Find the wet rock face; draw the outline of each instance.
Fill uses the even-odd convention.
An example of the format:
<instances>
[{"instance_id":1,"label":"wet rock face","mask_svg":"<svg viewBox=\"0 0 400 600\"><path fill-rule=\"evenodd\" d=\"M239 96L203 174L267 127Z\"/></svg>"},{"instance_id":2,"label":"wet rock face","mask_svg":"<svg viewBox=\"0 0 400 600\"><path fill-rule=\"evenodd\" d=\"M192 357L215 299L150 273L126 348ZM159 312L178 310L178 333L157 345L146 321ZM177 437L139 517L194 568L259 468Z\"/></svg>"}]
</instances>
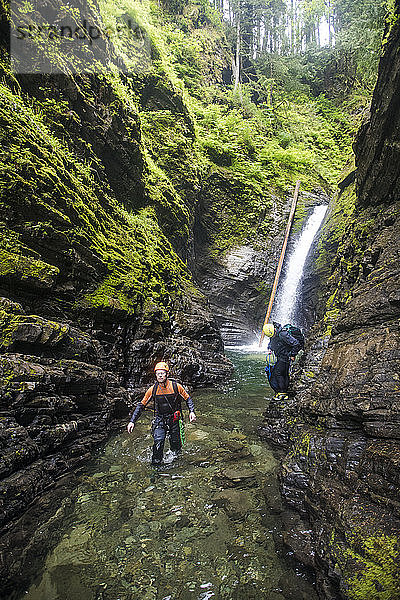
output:
<instances>
[{"instance_id":1,"label":"wet rock face","mask_svg":"<svg viewBox=\"0 0 400 600\"><path fill-rule=\"evenodd\" d=\"M269 299L281 250L287 218L292 199L288 197L283 217L277 210L269 212L267 219L270 237L250 240L241 244L237 244L215 258L208 253L210 242L209 236L214 232L215 223L212 219L212 200L204 191L202 222L195 224L195 248L196 256L195 273L201 289L208 298L212 312L218 323L224 343L230 345L251 344L258 338L260 326L263 322ZM304 216L310 213L315 206L327 201L325 194L320 190L314 193L303 192L302 197L304 204ZM300 233L294 230L287 251L289 255ZM221 182L217 185L214 178L214 194L219 195L225 191ZM304 307L304 312L313 310L308 305ZM310 319L304 318L307 325Z\"/></svg>"},{"instance_id":2,"label":"wet rock face","mask_svg":"<svg viewBox=\"0 0 400 600\"><path fill-rule=\"evenodd\" d=\"M400 225L398 220L388 228L382 227L387 211L386 207L380 211L360 211L361 219L374 217L375 228L369 232L367 250L380 246L380 258L365 276L361 267L357 281L351 286L348 280L342 282L347 298L337 311L331 335L326 334L324 321L316 327L310 340L303 366L295 385L296 397L282 405L271 404L260 432L267 439L287 448L281 471L282 492L287 503L299 513L312 533L315 555L312 559L320 576L320 590L329 598L358 598L367 588L375 598L398 597L398 553L400 533L400 515L397 502L400 492L399 464L400 438L400 397L398 379L400 361L399 308L392 299L399 280L398 260L392 260L398 249ZM295 539L293 547L300 559L306 562L303 549L298 554ZM349 243L347 256L351 259Z\"/></svg>"},{"instance_id":3,"label":"wet rock face","mask_svg":"<svg viewBox=\"0 0 400 600\"><path fill-rule=\"evenodd\" d=\"M400 514L398 502L400 495L399 457L400 453L400 336L399 317L400 245L399 162L397 156L400 110L393 86L400 73L398 45L400 26L398 22L391 35L381 65L371 119L364 127L357 142L356 203L354 212L345 225L335 255L329 254L331 262L323 298L317 310L323 316L311 333L301 372L297 373L293 397L285 404L270 403L260 435L288 449L281 470L281 487L285 501L301 517L294 536L288 534L286 540L300 560L316 567L321 595L331 599L400 598ZM299 544L303 529L312 540L311 546Z\"/></svg>"},{"instance_id":4,"label":"wet rock face","mask_svg":"<svg viewBox=\"0 0 400 600\"><path fill-rule=\"evenodd\" d=\"M271 280L273 274L268 271L268 261L271 265L271 257L267 257L265 252L257 252L251 245L237 246L227 253L221 262L210 261L201 269L201 282L202 290L210 300L210 306L219 324L224 341L228 345L253 342L265 307L264 298L260 296L260 283L267 279Z\"/></svg>"},{"instance_id":5,"label":"wet rock face","mask_svg":"<svg viewBox=\"0 0 400 600\"><path fill-rule=\"evenodd\" d=\"M204 298L193 286L189 290L183 285L189 274L184 266L177 268L178 257L161 230L173 227L177 251L184 245L191 255L189 207L193 212L194 194L187 194L188 211L184 211L169 197L168 210L152 198L138 106L120 97L107 76L26 75L10 82L6 72L3 83L9 103L4 110L3 150L9 154L8 164L18 163L25 175L7 169L8 184L0 190L0 528L16 517L57 478L80 465L109 434L111 429L126 423L130 411L154 378L153 367L158 360L169 359L173 374L187 386L205 385L224 379L231 371L231 364L224 356L221 335ZM140 86L133 75L120 78L128 95L158 98L158 107L176 111L178 123L188 111L164 82L142 79ZM147 221L140 209L151 204L153 217ZM156 245L161 248L159 263L152 262ZM157 221L164 209L170 219ZM89 9L99 14L94 2ZM188 147L194 141L189 134Z\"/></svg>"},{"instance_id":6,"label":"wet rock face","mask_svg":"<svg viewBox=\"0 0 400 600\"><path fill-rule=\"evenodd\" d=\"M398 170L392 166L400 163L399 137L400 119L398 107L398 92L400 85L400 78L398 45L398 23L393 27L385 45L385 52L380 61L379 70L380 74L374 91L371 108L371 117L361 129L355 148L357 159L357 167L356 177L359 200L365 205L391 203L399 199L399 189ZM399 6L398 0L394 0L398 11Z\"/></svg>"}]
</instances>

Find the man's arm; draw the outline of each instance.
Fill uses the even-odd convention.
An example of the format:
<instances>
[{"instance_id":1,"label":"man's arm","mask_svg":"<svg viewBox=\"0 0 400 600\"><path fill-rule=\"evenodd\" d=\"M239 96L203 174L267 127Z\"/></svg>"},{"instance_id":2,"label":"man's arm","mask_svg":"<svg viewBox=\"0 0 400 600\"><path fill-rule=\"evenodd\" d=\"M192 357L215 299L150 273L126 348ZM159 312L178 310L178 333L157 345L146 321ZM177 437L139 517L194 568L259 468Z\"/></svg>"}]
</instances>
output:
<instances>
[{"instance_id":1,"label":"man's arm","mask_svg":"<svg viewBox=\"0 0 400 600\"><path fill-rule=\"evenodd\" d=\"M136 422L139 418L141 414L150 400L152 395L153 387L155 386L151 386L146 392L143 398L137 405L127 426L128 431L130 434L133 430Z\"/></svg>"},{"instance_id":2,"label":"man's arm","mask_svg":"<svg viewBox=\"0 0 400 600\"><path fill-rule=\"evenodd\" d=\"M189 412L189 421L192 422L196 420L196 418L194 404L193 400L181 384L178 383L177 386L179 394L185 401L187 405Z\"/></svg>"}]
</instances>

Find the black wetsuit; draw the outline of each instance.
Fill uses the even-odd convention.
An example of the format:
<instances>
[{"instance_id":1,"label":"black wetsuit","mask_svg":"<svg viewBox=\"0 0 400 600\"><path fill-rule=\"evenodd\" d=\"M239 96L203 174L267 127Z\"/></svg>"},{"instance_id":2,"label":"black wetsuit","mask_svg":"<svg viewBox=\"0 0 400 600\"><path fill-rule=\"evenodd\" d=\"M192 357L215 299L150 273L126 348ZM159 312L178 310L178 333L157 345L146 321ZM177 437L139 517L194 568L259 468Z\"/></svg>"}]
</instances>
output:
<instances>
[{"instance_id":1,"label":"black wetsuit","mask_svg":"<svg viewBox=\"0 0 400 600\"><path fill-rule=\"evenodd\" d=\"M287 331L280 326L276 326L274 336L272 336L269 343L269 347L275 354L277 358L277 362L270 372L269 383L273 390L277 393L286 392L289 386L289 369L291 357L295 357L301 348L300 342Z\"/></svg>"}]
</instances>

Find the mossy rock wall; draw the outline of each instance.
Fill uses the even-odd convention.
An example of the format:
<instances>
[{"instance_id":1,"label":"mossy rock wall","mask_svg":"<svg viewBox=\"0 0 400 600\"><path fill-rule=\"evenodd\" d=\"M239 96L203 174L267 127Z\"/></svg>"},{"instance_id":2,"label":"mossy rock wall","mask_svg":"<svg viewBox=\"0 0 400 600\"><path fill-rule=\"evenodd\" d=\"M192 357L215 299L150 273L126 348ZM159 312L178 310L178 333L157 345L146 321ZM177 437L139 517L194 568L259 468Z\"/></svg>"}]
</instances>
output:
<instances>
[{"instance_id":1,"label":"mossy rock wall","mask_svg":"<svg viewBox=\"0 0 400 600\"><path fill-rule=\"evenodd\" d=\"M56 53L48 57L60 74L15 75L9 68L7 50L2 47L0 95L1 147L0 228L0 440L5 451L0 461L2 526L20 515L29 504L58 477L90 457L93 447L104 441L113 425L125 423L131 410L153 378L153 365L160 359L169 359L173 373L188 385L206 385L226 378L232 367L223 354L221 335L204 298L194 284L186 261L192 254L192 234L199 174L193 123L182 89L163 66L154 40L149 41L155 57L147 73L126 69L78 75L64 57ZM108 5L89 3L85 16L101 23ZM115 60L121 50L107 43L103 50L105 57ZM129 48L125 48L125 60L133 61ZM2 5L3 25L7 19L7 7Z\"/></svg>"},{"instance_id":2,"label":"mossy rock wall","mask_svg":"<svg viewBox=\"0 0 400 600\"><path fill-rule=\"evenodd\" d=\"M287 503L300 517L296 530L288 533L286 540L300 558L317 569L320 594L330 599L366 600L390 600L400 597L400 516L398 502L400 491L399 463L400 441L400 335L399 268L400 210L399 165L398 154L400 118L396 83L400 76L399 45L400 24L398 19L386 41L369 121L362 128L356 144L356 170L350 167L325 226L314 273L322 283L314 303L320 318L311 333L302 366L297 372L296 395L286 403L271 405L260 431L264 437L287 448L281 471L282 490Z\"/></svg>"}]
</instances>

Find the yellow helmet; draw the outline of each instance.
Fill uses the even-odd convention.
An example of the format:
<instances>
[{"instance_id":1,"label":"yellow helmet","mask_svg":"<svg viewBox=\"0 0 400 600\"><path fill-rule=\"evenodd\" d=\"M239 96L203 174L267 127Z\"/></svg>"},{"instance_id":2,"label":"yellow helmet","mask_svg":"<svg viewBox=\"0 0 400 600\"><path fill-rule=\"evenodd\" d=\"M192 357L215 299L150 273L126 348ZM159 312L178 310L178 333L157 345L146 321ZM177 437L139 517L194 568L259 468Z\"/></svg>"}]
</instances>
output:
<instances>
[{"instance_id":1,"label":"yellow helmet","mask_svg":"<svg viewBox=\"0 0 400 600\"><path fill-rule=\"evenodd\" d=\"M266 323L263 327L263 331L266 336L271 337L273 336L275 331L274 326L272 323Z\"/></svg>"},{"instance_id":2,"label":"yellow helmet","mask_svg":"<svg viewBox=\"0 0 400 600\"><path fill-rule=\"evenodd\" d=\"M157 363L154 368L154 371L160 370L164 370L167 372L169 372L169 367L167 363L162 361Z\"/></svg>"}]
</instances>

